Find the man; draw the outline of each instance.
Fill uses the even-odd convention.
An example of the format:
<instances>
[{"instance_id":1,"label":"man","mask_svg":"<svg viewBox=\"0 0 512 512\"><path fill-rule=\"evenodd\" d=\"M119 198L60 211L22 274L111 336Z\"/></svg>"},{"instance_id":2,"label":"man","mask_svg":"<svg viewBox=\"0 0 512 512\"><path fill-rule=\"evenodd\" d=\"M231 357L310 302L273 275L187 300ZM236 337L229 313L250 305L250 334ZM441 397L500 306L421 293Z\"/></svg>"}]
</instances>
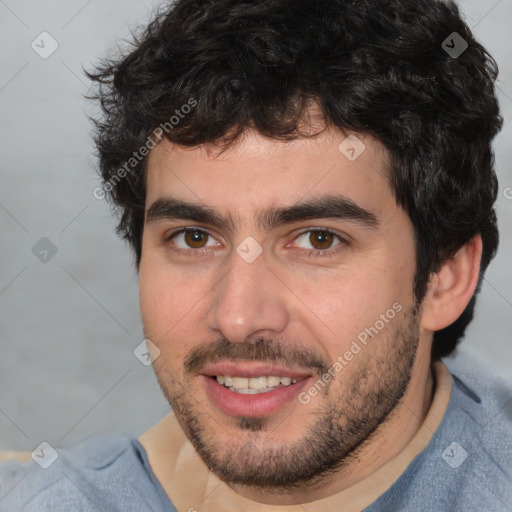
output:
<instances>
[{"instance_id":1,"label":"man","mask_svg":"<svg viewBox=\"0 0 512 512\"><path fill-rule=\"evenodd\" d=\"M3 464L3 482L18 482L0 503L1 510L177 511L512 511L512 436L510 391L490 378L465 380L449 373L441 358L453 352L471 319L480 283L499 242L493 205L497 188L490 143L502 125L493 88L497 72L495 62L475 40L452 2L429 0L257 0L179 0L157 16L128 54L92 73L105 114L95 127L104 187L94 193L108 196L121 214L118 231L133 247L140 280L140 304L149 353L159 383L174 411L137 440L115 435L91 438L70 450L62 450L51 468Z\"/></svg>"}]
</instances>

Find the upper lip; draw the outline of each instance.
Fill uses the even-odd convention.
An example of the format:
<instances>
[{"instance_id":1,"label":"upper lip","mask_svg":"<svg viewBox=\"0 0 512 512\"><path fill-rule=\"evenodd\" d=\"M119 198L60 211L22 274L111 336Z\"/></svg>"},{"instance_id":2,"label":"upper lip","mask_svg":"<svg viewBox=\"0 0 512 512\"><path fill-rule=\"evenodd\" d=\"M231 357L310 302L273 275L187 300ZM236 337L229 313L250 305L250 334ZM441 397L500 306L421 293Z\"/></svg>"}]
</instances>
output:
<instances>
[{"instance_id":1,"label":"upper lip","mask_svg":"<svg viewBox=\"0 0 512 512\"><path fill-rule=\"evenodd\" d=\"M220 376L243 377L247 378L265 376L271 376L288 377L294 379L310 378L311 374L303 370L296 370L282 366L259 362L243 361L237 362L223 362L207 365L200 373L205 376L211 377Z\"/></svg>"}]
</instances>

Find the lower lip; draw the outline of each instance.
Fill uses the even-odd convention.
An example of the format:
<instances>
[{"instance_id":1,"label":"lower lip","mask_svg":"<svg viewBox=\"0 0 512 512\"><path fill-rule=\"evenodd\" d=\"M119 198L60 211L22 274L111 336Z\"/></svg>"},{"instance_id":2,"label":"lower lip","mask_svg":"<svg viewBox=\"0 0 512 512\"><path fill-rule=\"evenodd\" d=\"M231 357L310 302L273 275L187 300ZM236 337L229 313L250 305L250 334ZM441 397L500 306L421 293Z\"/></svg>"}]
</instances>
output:
<instances>
[{"instance_id":1,"label":"lower lip","mask_svg":"<svg viewBox=\"0 0 512 512\"><path fill-rule=\"evenodd\" d=\"M262 417L270 415L276 412L297 398L298 394L306 387L311 378L306 378L288 386L277 388L273 391L257 394L249 395L233 392L217 382L214 378L203 376L208 393L211 398L217 407L225 413L229 415L243 417Z\"/></svg>"}]
</instances>

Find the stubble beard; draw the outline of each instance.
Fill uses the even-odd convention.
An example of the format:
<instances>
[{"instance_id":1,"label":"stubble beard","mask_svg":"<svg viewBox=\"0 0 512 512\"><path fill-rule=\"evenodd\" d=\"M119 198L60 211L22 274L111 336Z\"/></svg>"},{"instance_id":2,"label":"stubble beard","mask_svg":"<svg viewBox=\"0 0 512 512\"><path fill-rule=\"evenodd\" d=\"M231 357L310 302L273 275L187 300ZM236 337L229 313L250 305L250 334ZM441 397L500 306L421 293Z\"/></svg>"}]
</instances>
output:
<instances>
[{"instance_id":1,"label":"stubble beard","mask_svg":"<svg viewBox=\"0 0 512 512\"><path fill-rule=\"evenodd\" d=\"M278 494L318 487L335 472L348 464L370 440L380 425L384 423L403 397L410 381L419 341L419 325L418 308L416 304L406 312L402 321L394 331L390 341L382 339L383 333L369 341L363 351L380 350L374 344L384 343L379 356L367 359L368 363L359 369L348 382L344 382L343 369L333 383L339 380L343 383L343 390L333 397L333 384L326 388L325 405L315 410L311 417L315 419L307 428L301 439L288 445L265 447L265 439L272 440L271 422L271 418L237 418L237 426L242 434L238 440L231 436L226 444L221 444L214 437L209 427L213 421L182 384L178 384L163 367L155 368L157 379L183 430L204 462L220 479L230 484L240 484ZM304 407L298 401L296 407Z\"/></svg>"}]
</instances>

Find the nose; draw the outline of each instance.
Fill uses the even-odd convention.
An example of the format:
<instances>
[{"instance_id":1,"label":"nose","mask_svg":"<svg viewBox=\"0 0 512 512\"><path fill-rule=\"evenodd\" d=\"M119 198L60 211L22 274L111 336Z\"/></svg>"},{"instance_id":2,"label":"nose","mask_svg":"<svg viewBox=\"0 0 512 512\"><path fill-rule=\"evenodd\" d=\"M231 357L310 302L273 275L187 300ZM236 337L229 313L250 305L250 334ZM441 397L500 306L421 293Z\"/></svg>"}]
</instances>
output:
<instances>
[{"instance_id":1,"label":"nose","mask_svg":"<svg viewBox=\"0 0 512 512\"><path fill-rule=\"evenodd\" d=\"M233 253L228 270L223 277L213 289L213 298L207 312L206 319L209 328L220 333L228 340L233 343L242 343L250 337L271 333L275 334L283 332L288 324L289 318L290 293L286 286L268 266L263 253L254 261L249 263L237 254Z\"/></svg>"}]
</instances>

